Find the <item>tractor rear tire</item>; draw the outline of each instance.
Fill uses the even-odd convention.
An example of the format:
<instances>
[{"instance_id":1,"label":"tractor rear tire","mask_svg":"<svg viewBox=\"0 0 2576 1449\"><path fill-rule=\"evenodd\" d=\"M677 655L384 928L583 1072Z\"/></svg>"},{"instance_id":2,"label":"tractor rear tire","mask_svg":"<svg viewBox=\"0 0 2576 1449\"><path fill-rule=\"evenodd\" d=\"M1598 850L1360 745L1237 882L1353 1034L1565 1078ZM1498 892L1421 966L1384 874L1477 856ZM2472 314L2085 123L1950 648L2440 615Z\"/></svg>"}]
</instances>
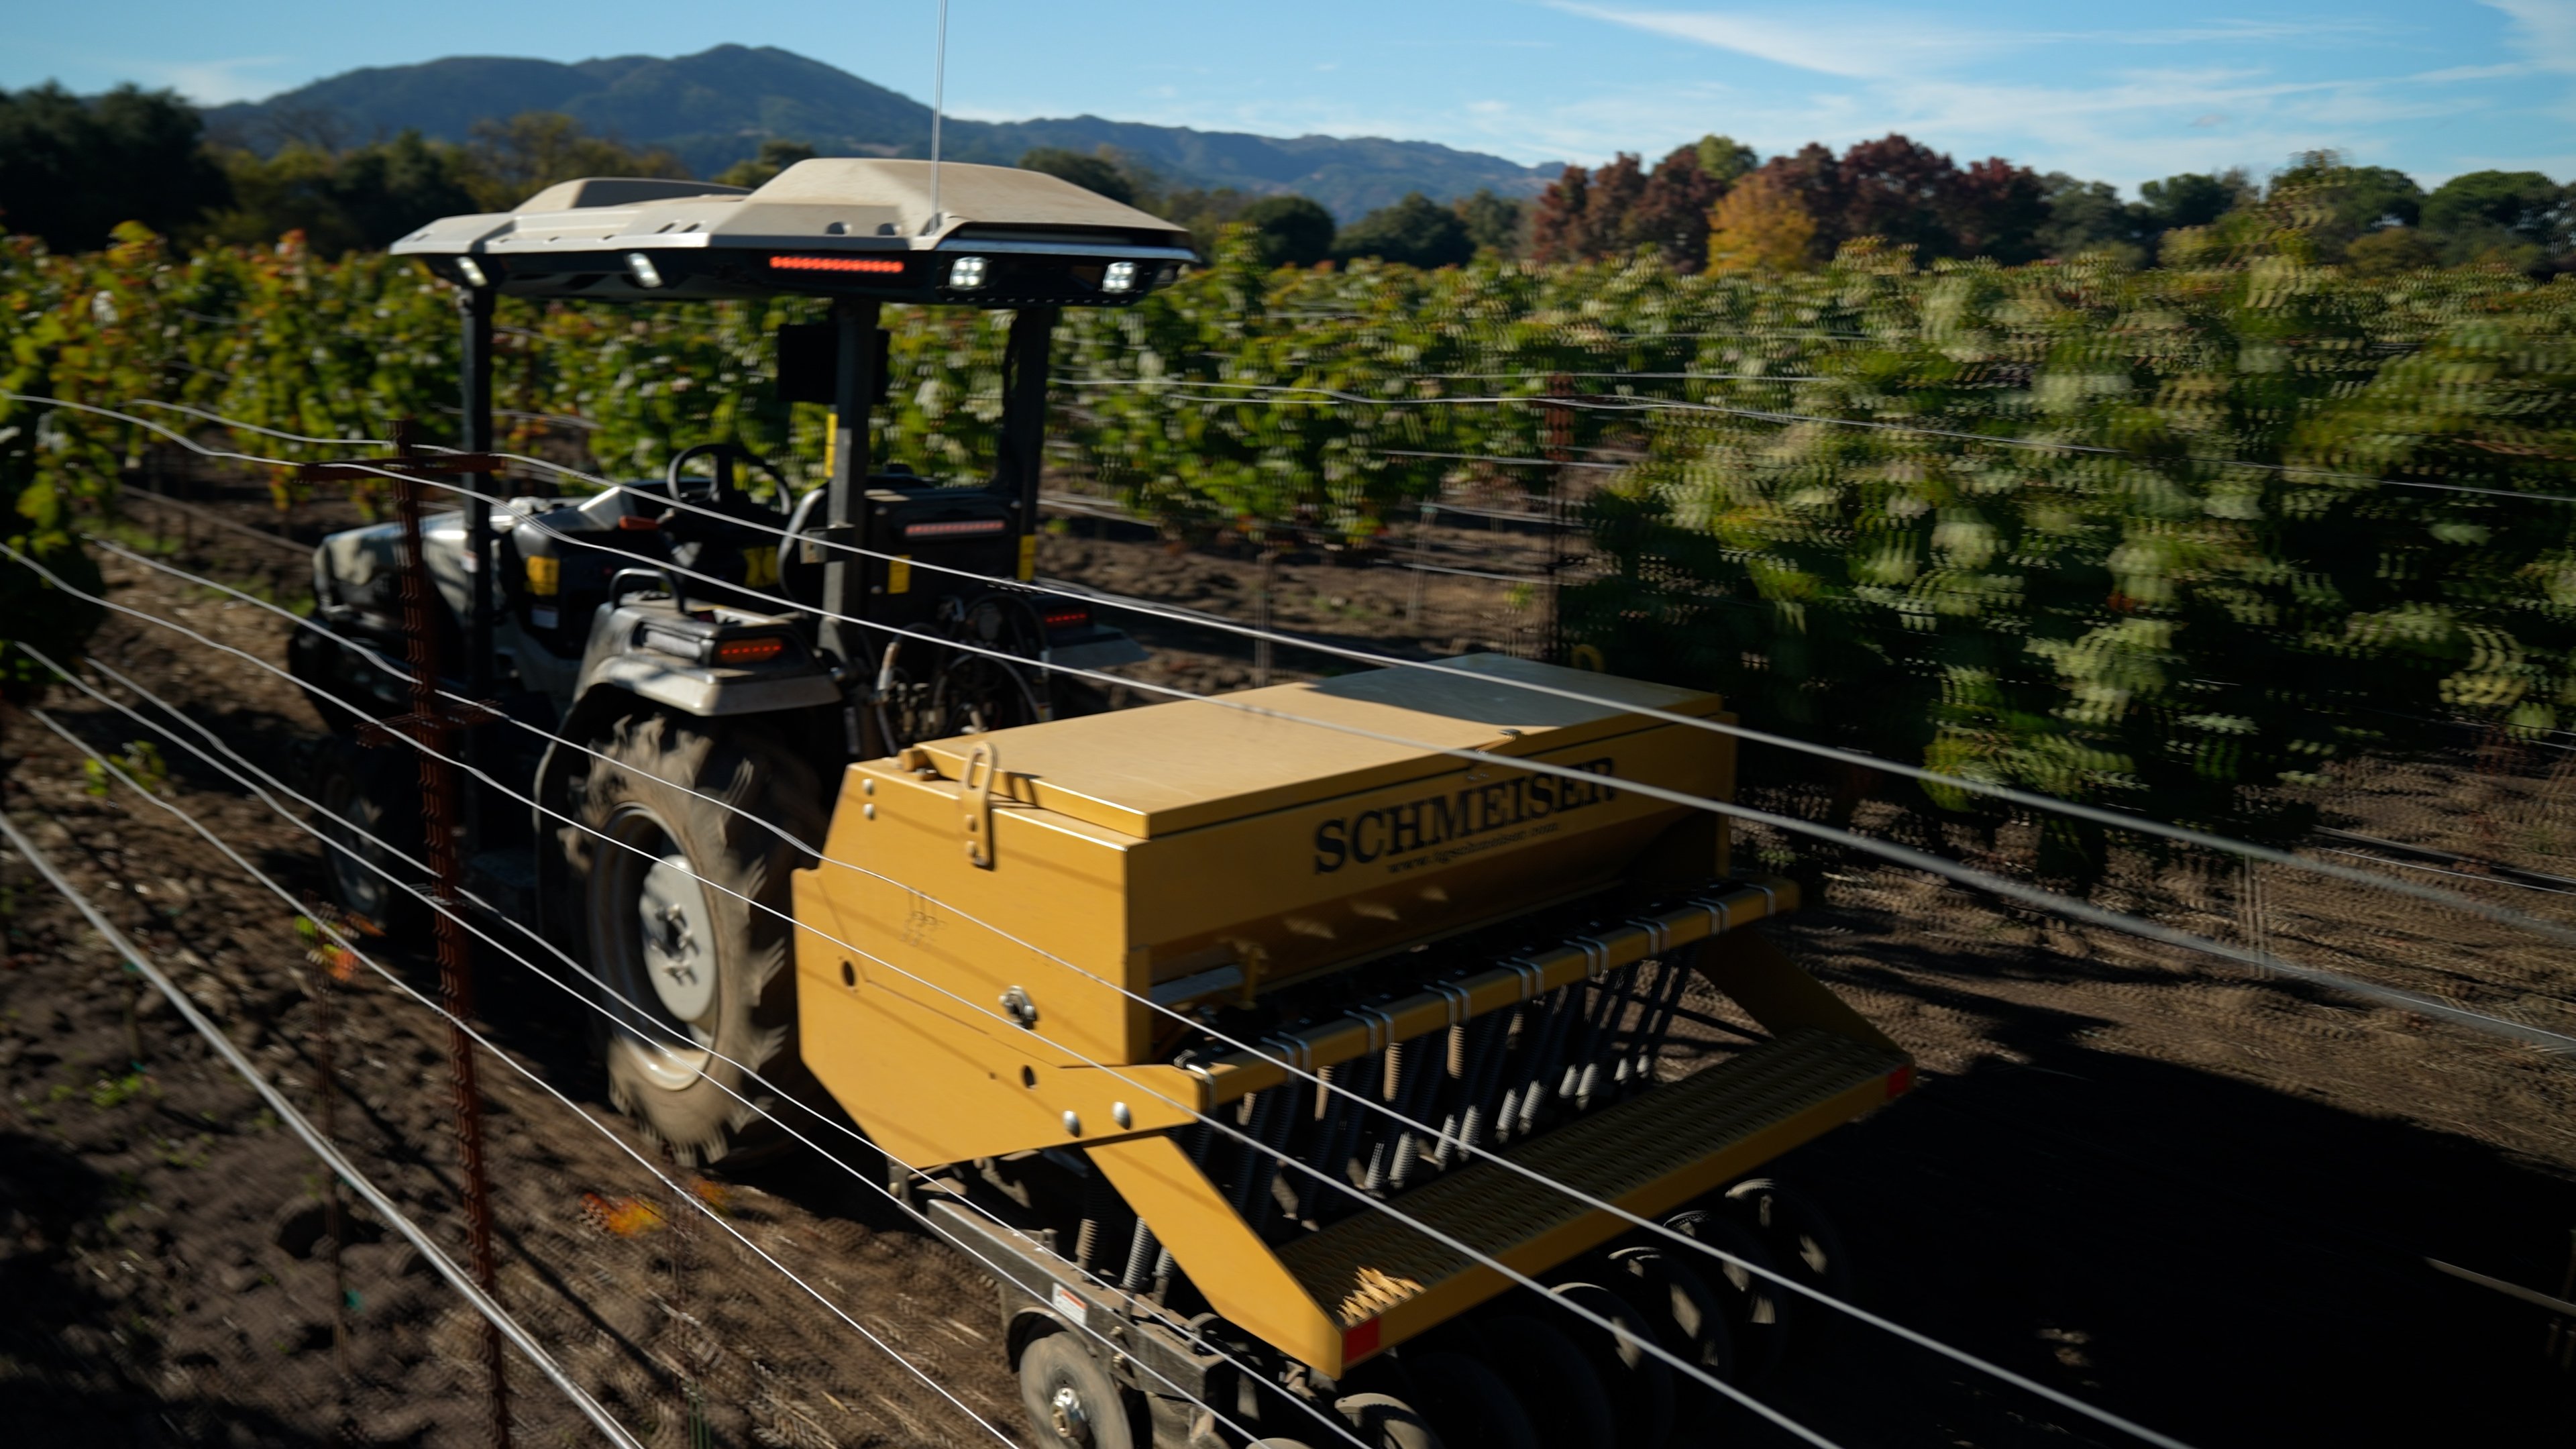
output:
<instances>
[{"instance_id":1,"label":"tractor rear tire","mask_svg":"<svg viewBox=\"0 0 2576 1449\"><path fill-rule=\"evenodd\" d=\"M606 1012L597 1028L613 1102L686 1165L746 1163L792 1142L765 1113L820 1095L798 1052L790 876L826 832L821 789L812 769L765 729L646 712L619 720L573 793L575 826L558 831L574 896L571 919Z\"/></svg>"},{"instance_id":2,"label":"tractor rear tire","mask_svg":"<svg viewBox=\"0 0 2576 1449\"><path fill-rule=\"evenodd\" d=\"M419 754L414 748L399 745L370 749L336 732L318 741L311 759L307 794L321 807L316 824L324 839L324 867L333 900L344 910L390 936L414 938L427 933L430 909L414 888L425 886L423 874L403 857L418 860L426 850L418 780Z\"/></svg>"}]
</instances>

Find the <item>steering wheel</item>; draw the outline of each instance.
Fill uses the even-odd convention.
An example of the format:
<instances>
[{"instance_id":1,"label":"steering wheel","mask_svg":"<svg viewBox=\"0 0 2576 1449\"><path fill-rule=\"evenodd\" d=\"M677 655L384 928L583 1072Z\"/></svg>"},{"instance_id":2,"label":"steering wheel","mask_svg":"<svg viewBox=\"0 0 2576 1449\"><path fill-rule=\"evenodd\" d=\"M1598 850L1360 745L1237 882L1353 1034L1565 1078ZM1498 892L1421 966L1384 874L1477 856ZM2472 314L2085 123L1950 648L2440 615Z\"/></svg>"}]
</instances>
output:
<instances>
[{"instance_id":1,"label":"steering wheel","mask_svg":"<svg viewBox=\"0 0 2576 1449\"><path fill-rule=\"evenodd\" d=\"M701 455L715 459L714 473L702 497L704 502L719 506L745 496L736 479L735 466L740 463L755 467L773 480L777 511L785 516L793 509L793 487L771 463L735 441L720 441L693 445L674 456L666 471L666 487L674 502L690 501L691 481L683 477L683 468Z\"/></svg>"}]
</instances>

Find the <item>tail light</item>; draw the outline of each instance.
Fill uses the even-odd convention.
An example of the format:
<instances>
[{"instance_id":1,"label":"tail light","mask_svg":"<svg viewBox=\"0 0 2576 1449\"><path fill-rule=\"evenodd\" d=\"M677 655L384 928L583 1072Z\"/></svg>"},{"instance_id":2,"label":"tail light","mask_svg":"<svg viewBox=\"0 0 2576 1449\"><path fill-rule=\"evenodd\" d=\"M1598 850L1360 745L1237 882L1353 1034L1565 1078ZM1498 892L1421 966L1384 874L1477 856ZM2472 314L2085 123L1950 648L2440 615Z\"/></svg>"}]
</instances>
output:
<instances>
[{"instance_id":1,"label":"tail light","mask_svg":"<svg viewBox=\"0 0 2576 1449\"><path fill-rule=\"evenodd\" d=\"M786 652L787 640L780 636L769 635L717 640L712 651L712 662L720 665L737 666L770 662L779 658Z\"/></svg>"},{"instance_id":2,"label":"tail light","mask_svg":"<svg viewBox=\"0 0 2576 1449\"><path fill-rule=\"evenodd\" d=\"M1092 621L1091 611L1086 604L1056 604L1047 607L1043 612L1044 624L1049 631L1065 631L1088 627Z\"/></svg>"}]
</instances>

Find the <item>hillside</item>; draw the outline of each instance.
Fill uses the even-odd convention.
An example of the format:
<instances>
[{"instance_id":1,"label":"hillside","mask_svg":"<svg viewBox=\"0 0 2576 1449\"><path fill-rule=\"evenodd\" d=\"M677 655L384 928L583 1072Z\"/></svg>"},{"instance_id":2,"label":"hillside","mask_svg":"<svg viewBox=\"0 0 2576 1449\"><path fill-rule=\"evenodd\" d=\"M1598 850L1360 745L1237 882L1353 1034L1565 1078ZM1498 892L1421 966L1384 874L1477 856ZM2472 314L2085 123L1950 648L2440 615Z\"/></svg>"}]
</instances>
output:
<instances>
[{"instance_id":1,"label":"hillside","mask_svg":"<svg viewBox=\"0 0 2576 1449\"><path fill-rule=\"evenodd\" d=\"M682 58L627 56L568 63L476 55L346 72L261 101L213 107L205 113L214 133L264 151L279 143L284 127L326 126L352 142L413 127L435 139L464 140L474 122L532 110L562 111L591 130L672 151L701 176L755 154L763 138L804 140L826 154L922 155L928 150L931 111L918 100L779 48L727 45ZM1509 195L1534 195L1557 171L1425 142L1319 136L1282 138L1080 117L993 123L952 118L945 124L947 153L956 159L1007 163L1041 145L1089 152L1106 143L1179 182L1310 195L1347 220L1417 189L1444 201L1485 187Z\"/></svg>"}]
</instances>

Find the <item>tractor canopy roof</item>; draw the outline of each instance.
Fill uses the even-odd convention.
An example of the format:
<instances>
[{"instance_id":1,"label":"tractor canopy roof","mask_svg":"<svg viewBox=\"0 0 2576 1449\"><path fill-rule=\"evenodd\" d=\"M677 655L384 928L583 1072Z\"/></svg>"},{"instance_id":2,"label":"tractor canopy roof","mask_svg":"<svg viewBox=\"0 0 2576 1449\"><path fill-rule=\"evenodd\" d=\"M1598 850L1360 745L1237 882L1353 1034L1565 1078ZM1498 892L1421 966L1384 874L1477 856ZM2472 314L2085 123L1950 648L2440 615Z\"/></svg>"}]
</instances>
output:
<instances>
[{"instance_id":1,"label":"tractor canopy roof","mask_svg":"<svg viewBox=\"0 0 2576 1449\"><path fill-rule=\"evenodd\" d=\"M514 295L623 301L690 300L792 293L987 307L1124 304L1171 280L1193 255L1180 227L1042 172L949 162L939 166L935 208L930 162L822 157L795 164L756 190L664 179L586 178L549 186L510 212L442 217L393 244L394 254L417 256L448 281Z\"/></svg>"}]
</instances>

